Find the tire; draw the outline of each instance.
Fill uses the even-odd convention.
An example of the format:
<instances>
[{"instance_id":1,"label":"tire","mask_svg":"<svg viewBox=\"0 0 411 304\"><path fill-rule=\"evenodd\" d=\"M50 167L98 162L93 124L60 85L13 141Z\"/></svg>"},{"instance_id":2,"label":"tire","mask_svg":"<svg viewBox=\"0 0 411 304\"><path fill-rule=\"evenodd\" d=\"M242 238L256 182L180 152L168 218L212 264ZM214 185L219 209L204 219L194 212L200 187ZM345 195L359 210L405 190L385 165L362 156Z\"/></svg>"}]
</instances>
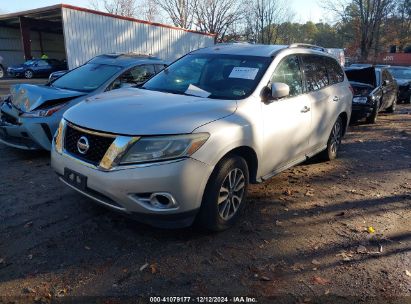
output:
<instances>
[{"instance_id":1,"label":"tire","mask_svg":"<svg viewBox=\"0 0 411 304\"><path fill-rule=\"evenodd\" d=\"M210 177L204 192L201 207L196 219L196 226L202 229L213 231L222 231L231 227L238 219L244 208L249 182L249 173L246 161L241 157L233 155L223 159L218 163ZM235 180L230 182L230 178Z\"/></svg>"},{"instance_id":2,"label":"tire","mask_svg":"<svg viewBox=\"0 0 411 304\"><path fill-rule=\"evenodd\" d=\"M0 67L0 79L4 78L5 76L5 71L3 66L1 64Z\"/></svg>"},{"instance_id":3,"label":"tire","mask_svg":"<svg viewBox=\"0 0 411 304\"><path fill-rule=\"evenodd\" d=\"M32 79L34 75L32 70L26 70L24 73L24 77L27 79Z\"/></svg>"},{"instance_id":4,"label":"tire","mask_svg":"<svg viewBox=\"0 0 411 304\"><path fill-rule=\"evenodd\" d=\"M340 147L342 138L344 125L341 117L338 117L332 129L327 142L327 146L325 150L322 151L319 155L321 159L325 161L329 161L337 158L338 154L338 151Z\"/></svg>"},{"instance_id":5,"label":"tire","mask_svg":"<svg viewBox=\"0 0 411 304\"><path fill-rule=\"evenodd\" d=\"M377 101L374 108L372 113L371 116L370 116L366 119L366 123L373 124L375 124L377 121L378 114L380 102L378 101Z\"/></svg>"},{"instance_id":6,"label":"tire","mask_svg":"<svg viewBox=\"0 0 411 304\"><path fill-rule=\"evenodd\" d=\"M389 113L394 113L396 108L397 100L397 95L394 99L394 100L391 106L387 108L386 112L387 111Z\"/></svg>"}]
</instances>

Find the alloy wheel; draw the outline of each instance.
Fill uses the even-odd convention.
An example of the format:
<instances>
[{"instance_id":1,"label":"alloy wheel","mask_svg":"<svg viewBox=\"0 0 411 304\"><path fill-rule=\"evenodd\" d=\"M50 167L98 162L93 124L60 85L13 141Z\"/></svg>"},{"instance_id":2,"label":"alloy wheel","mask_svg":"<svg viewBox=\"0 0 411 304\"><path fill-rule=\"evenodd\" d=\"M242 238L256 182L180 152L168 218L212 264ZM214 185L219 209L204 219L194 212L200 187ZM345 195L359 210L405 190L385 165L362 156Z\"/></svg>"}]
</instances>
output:
<instances>
[{"instance_id":1,"label":"alloy wheel","mask_svg":"<svg viewBox=\"0 0 411 304\"><path fill-rule=\"evenodd\" d=\"M331 136L331 140L330 149L333 154L337 154L338 149L340 145L342 136L342 130L341 121L339 120L337 120L332 130Z\"/></svg>"},{"instance_id":2,"label":"alloy wheel","mask_svg":"<svg viewBox=\"0 0 411 304\"><path fill-rule=\"evenodd\" d=\"M245 178L244 174L241 169L237 168L231 170L225 178L220 189L218 200L218 210L220 217L226 221L230 219L235 215L239 208L244 196L245 188Z\"/></svg>"},{"instance_id":3,"label":"alloy wheel","mask_svg":"<svg viewBox=\"0 0 411 304\"><path fill-rule=\"evenodd\" d=\"M24 76L25 74L25 78L30 79L33 77L33 73L32 72L28 70L29 71L25 71Z\"/></svg>"}]
</instances>

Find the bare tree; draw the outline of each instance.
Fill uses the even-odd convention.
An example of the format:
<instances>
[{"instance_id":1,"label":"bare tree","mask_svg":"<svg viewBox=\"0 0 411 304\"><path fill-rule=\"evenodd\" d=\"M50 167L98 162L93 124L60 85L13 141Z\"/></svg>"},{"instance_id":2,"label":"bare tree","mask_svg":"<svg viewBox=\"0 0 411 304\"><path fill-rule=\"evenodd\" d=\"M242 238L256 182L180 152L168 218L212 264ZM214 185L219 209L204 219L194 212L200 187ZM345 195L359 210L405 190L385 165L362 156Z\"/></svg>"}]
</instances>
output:
<instances>
[{"instance_id":1,"label":"bare tree","mask_svg":"<svg viewBox=\"0 0 411 304\"><path fill-rule=\"evenodd\" d=\"M280 24L291 20L293 15L292 11L290 11L286 2L285 1L267 0L246 0L244 3L246 10L245 18L246 22L246 34L250 40L263 44L276 43L280 28Z\"/></svg>"},{"instance_id":2,"label":"bare tree","mask_svg":"<svg viewBox=\"0 0 411 304\"><path fill-rule=\"evenodd\" d=\"M242 18L242 12L240 9L239 1L235 0L204 0L198 2L195 8L194 12L195 18L194 23L197 28L201 31L216 34L215 39L219 40L223 39L228 30L233 27L234 24Z\"/></svg>"},{"instance_id":3,"label":"bare tree","mask_svg":"<svg viewBox=\"0 0 411 304\"><path fill-rule=\"evenodd\" d=\"M162 15L158 6L156 0L141 0L139 4L137 5L137 9L139 13L138 17L145 20L153 22L162 22Z\"/></svg>"},{"instance_id":4,"label":"bare tree","mask_svg":"<svg viewBox=\"0 0 411 304\"><path fill-rule=\"evenodd\" d=\"M167 15L171 20L174 25L178 27L191 29L193 22L193 11L196 6L196 0L153 0Z\"/></svg>"},{"instance_id":5,"label":"bare tree","mask_svg":"<svg viewBox=\"0 0 411 304\"><path fill-rule=\"evenodd\" d=\"M376 52L379 48L381 29L388 15L394 8L395 0L353 0L345 3L338 0L329 0L325 2L325 8L332 11L344 22L352 22L358 25L358 30L360 34L359 40L360 56L363 61L368 60L372 47Z\"/></svg>"},{"instance_id":6,"label":"bare tree","mask_svg":"<svg viewBox=\"0 0 411 304\"><path fill-rule=\"evenodd\" d=\"M108 12L108 13L129 17L136 17L137 10L136 9L136 0L105 0L101 1L95 0L90 0L89 2L89 6L94 9L99 10L104 10Z\"/></svg>"}]
</instances>

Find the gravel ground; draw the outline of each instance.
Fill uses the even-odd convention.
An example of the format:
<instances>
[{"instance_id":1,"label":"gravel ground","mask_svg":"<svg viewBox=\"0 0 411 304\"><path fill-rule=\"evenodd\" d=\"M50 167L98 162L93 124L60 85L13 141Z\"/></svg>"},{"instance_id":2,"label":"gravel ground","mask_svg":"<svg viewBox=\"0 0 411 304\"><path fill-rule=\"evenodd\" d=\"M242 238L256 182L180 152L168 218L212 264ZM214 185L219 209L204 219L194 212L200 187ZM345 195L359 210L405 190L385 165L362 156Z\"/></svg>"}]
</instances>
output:
<instances>
[{"instance_id":1,"label":"gravel ground","mask_svg":"<svg viewBox=\"0 0 411 304\"><path fill-rule=\"evenodd\" d=\"M50 167L49 154L45 152L23 152L0 145L0 303L42 302L59 301L113 303L136 302L147 303L150 296L253 296L258 302L303 303L411 303L411 105L400 105L395 115L382 114L376 125L353 125L344 140L340 156L336 161L321 163L314 159L288 170L261 184L251 186L246 213L234 228L218 234L203 234L191 228L180 230L162 230L139 224L96 205L59 182Z\"/></svg>"}]
</instances>

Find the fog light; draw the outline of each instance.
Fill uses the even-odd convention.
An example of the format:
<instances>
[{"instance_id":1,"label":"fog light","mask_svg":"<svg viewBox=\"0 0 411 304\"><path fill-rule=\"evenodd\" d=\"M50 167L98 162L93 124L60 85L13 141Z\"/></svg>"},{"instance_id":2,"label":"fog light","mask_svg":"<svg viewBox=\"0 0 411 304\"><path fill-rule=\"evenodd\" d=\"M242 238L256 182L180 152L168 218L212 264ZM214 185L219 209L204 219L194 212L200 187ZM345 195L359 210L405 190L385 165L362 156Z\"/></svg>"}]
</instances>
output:
<instances>
[{"instance_id":1,"label":"fog light","mask_svg":"<svg viewBox=\"0 0 411 304\"><path fill-rule=\"evenodd\" d=\"M155 193L144 193L134 194L130 195L130 199L131 198L145 208L154 211L176 209L178 208L178 204L174 197L170 193L162 192L157 192Z\"/></svg>"},{"instance_id":2,"label":"fog light","mask_svg":"<svg viewBox=\"0 0 411 304\"><path fill-rule=\"evenodd\" d=\"M150 202L153 207L161 209L173 208L177 205L176 204L175 200L171 194L167 193L153 193L150 197Z\"/></svg>"}]
</instances>

